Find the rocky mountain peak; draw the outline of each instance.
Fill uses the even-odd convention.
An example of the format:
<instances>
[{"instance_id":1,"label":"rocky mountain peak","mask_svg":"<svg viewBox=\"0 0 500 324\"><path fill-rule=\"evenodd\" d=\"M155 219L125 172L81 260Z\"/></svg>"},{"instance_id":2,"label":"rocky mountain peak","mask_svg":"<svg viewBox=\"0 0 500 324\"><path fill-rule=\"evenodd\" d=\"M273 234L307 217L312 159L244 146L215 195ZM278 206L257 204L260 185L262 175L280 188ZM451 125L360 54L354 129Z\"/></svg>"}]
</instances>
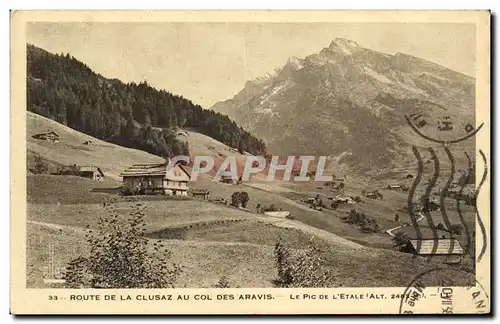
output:
<instances>
[{"instance_id":1,"label":"rocky mountain peak","mask_svg":"<svg viewBox=\"0 0 500 324\"><path fill-rule=\"evenodd\" d=\"M336 38L330 43L329 48L331 50L339 51L344 54L349 55L363 48L360 45L354 41L348 39L342 38Z\"/></svg>"},{"instance_id":2,"label":"rocky mountain peak","mask_svg":"<svg viewBox=\"0 0 500 324\"><path fill-rule=\"evenodd\" d=\"M474 89L474 79L421 58L401 53L392 55L368 49L351 40L336 37L328 47L323 48L318 54L312 54L303 59L292 57L272 77L266 78L264 82L245 87L231 100L216 104L212 109L226 114L247 129L263 138L272 154L315 154L337 155L350 151L349 164L360 166L386 166L397 158L407 158L409 144L413 143L413 133L407 133L405 115L416 112L432 119L438 118L443 111L452 116L466 114L473 117L475 100Z\"/></svg>"},{"instance_id":3,"label":"rocky mountain peak","mask_svg":"<svg viewBox=\"0 0 500 324\"><path fill-rule=\"evenodd\" d=\"M293 56L288 59L287 65L297 70L302 68L303 66L303 60L302 60L295 56Z\"/></svg>"}]
</instances>

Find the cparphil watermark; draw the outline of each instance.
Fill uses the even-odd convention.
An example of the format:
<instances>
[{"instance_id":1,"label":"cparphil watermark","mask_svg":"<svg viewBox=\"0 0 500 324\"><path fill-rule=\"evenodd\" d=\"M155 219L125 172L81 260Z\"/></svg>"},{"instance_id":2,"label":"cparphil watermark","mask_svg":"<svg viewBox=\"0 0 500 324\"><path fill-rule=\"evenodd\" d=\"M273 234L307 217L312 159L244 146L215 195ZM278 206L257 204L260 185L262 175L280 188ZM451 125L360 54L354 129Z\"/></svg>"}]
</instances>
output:
<instances>
[{"instance_id":1,"label":"cparphil watermark","mask_svg":"<svg viewBox=\"0 0 500 324\"><path fill-rule=\"evenodd\" d=\"M179 155L167 160L167 172L171 171L177 164L192 165L191 180L196 182L198 175L215 171L214 180L219 181L224 178L229 178L236 181L249 181L252 174L257 174L267 172L267 176L263 179L266 181L275 181L275 180L304 182L311 181L320 182L333 181L333 176L324 174L327 156L319 156L317 160L316 166L313 171L309 171L311 163L317 159L313 156L288 156L285 163L282 162L283 157L277 156L266 157L262 156L246 156L243 166L239 165L237 156L227 156L217 167L215 158L211 156L196 156L193 158L183 155ZM281 179L277 179L277 171L284 171ZM300 168L296 165L300 164Z\"/></svg>"}]
</instances>

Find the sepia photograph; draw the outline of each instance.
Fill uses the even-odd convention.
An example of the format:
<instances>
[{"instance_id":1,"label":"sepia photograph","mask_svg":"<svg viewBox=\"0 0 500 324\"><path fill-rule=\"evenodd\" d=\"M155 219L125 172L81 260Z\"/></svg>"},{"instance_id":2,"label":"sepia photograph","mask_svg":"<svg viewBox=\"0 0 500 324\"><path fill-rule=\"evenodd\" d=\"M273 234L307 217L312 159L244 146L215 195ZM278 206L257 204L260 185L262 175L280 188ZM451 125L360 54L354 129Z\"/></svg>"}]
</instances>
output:
<instances>
[{"instance_id":1,"label":"sepia photograph","mask_svg":"<svg viewBox=\"0 0 500 324\"><path fill-rule=\"evenodd\" d=\"M301 15L288 12L182 12L128 13L98 12L83 14L63 12L12 12L12 45L13 100L11 110L13 130L11 141L19 144L11 172L19 190L11 193L19 208L12 211L12 228L21 254L12 254L12 269L19 270L17 284L22 291L40 295L48 310L70 304L68 312L80 312L86 303L108 300L123 303L115 309L154 303L158 309L164 300L200 306L207 313L214 311L245 303L246 312L260 313L257 302L288 305L274 309L279 313L296 312L361 314L462 313L486 314L490 312L490 190L489 15L488 11L450 12L362 12ZM18 307L25 312L38 308L35 303ZM101 312L116 312L104 302L101 307ZM197 313L179 308L165 312ZM333 310L326 304L347 305Z\"/></svg>"}]
</instances>

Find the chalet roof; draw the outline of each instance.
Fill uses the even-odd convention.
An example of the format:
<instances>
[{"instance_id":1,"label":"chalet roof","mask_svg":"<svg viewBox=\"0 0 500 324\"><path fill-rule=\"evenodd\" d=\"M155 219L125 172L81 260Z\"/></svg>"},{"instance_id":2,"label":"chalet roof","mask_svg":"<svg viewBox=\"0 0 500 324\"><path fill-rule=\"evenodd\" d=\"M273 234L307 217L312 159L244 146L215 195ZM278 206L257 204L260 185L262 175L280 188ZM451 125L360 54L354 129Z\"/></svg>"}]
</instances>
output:
<instances>
[{"instance_id":1,"label":"chalet roof","mask_svg":"<svg viewBox=\"0 0 500 324\"><path fill-rule=\"evenodd\" d=\"M221 175L221 179L238 179L238 176L236 175Z\"/></svg>"},{"instance_id":2,"label":"chalet roof","mask_svg":"<svg viewBox=\"0 0 500 324\"><path fill-rule=\"evenodd\" d=\"M209 190L205 189L193 189L192 192L194 194L209 194Z\"/></svg>"},{"instance_id":3,"label":"chalet roof","mask_svg":"<svg viewBox=\"0 0 500 324\"><path fill-rule=\"evenodd\" d=\"M135 164L130 167L121 173L120 176L124 177L131 176L166 176L167 167L165 163L159 163L155 164ZM190 177L189 173L181 164L177 164L178 167Z\"/></svg>"},{"instance_id":4,"label":"chalet roof","mask_svg":"<svg viewBox=\"0 0 500 324\"><path fill-rule=\"evenodd\" d=\"M166 165L163 163L159 164L135 164L130 167L121 173L120 176L156 176L154 175L160 176L164 176L166 172Z\"/></svg>"},{"instance_id":5,"label":"chalet roof","mask_svg":"<svg viewBox=\"0 0 500 324\"><path fill-rule=\"evenodd\" d=\"M55 133L57 132L51 131L46 131L48 132L44 132L33 135L34 136L50 135L53 135L57 137L60 137L59 134Z\"/></svg>"},{"instance_id":6,"label":"chalet roof","mask_svg":"<svg viewBox=\"0 0 500 324\"><path fill-rule=\"evenodd\" d=\"M350 196L337 196L332 199L336 200L343 200L354 199Z\"/></svg>"},{"instance_id":7,"label":"chalet roof","mask_svg":"<svg viewBox=\"0 0 500 324\"><path fill-rule=\"evenodd\" d=\"M423 255L428 255L432 254L436 255L463 254L464 252L457 239L423 239L419 240L410 240L410 243L416 251L420 240L420 249L416 254ZM436 243L436 248L433 253L433 248Z\"/></svg>"}]
</instances>

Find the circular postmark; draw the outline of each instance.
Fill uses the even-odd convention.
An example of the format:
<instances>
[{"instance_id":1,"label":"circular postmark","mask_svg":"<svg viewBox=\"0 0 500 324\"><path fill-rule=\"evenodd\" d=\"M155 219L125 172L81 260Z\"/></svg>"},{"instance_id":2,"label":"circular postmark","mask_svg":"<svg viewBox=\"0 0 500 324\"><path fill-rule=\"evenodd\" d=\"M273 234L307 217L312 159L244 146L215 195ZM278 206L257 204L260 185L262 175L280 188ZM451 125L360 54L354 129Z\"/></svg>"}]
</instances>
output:
<instances>
[{"instance_id":1,"label":"circular postmark","mask_svg":"<svg viewBox=\"0 0 500 324\"><path fill-rule=\"evenodd\" d=\"M489 297L483 286L475 279L473 275L454 268L434 268L425 271L417 275L406 288L401 297L399 312L401 314L489 314L490 310ZM438 286L426 286L427 282L430 282L438 280Z\"/></svg>"},{"instance_id":2,"label":"circular postmark","mask_svg":"<svg viewBox=\"0 0 500 324\"><path fill-rule=\"evenodd\" d=\"M461 142L473 136L478 133L485 123L481 123L478 127L473 127L473 123L469 122L454 121L450 116L443 116L433 123L426 119L420 114L405 115L406 121L413 131L417 133L421 137L429 141L442 144L451 144Z\"/></svg>"}]
</instances>

